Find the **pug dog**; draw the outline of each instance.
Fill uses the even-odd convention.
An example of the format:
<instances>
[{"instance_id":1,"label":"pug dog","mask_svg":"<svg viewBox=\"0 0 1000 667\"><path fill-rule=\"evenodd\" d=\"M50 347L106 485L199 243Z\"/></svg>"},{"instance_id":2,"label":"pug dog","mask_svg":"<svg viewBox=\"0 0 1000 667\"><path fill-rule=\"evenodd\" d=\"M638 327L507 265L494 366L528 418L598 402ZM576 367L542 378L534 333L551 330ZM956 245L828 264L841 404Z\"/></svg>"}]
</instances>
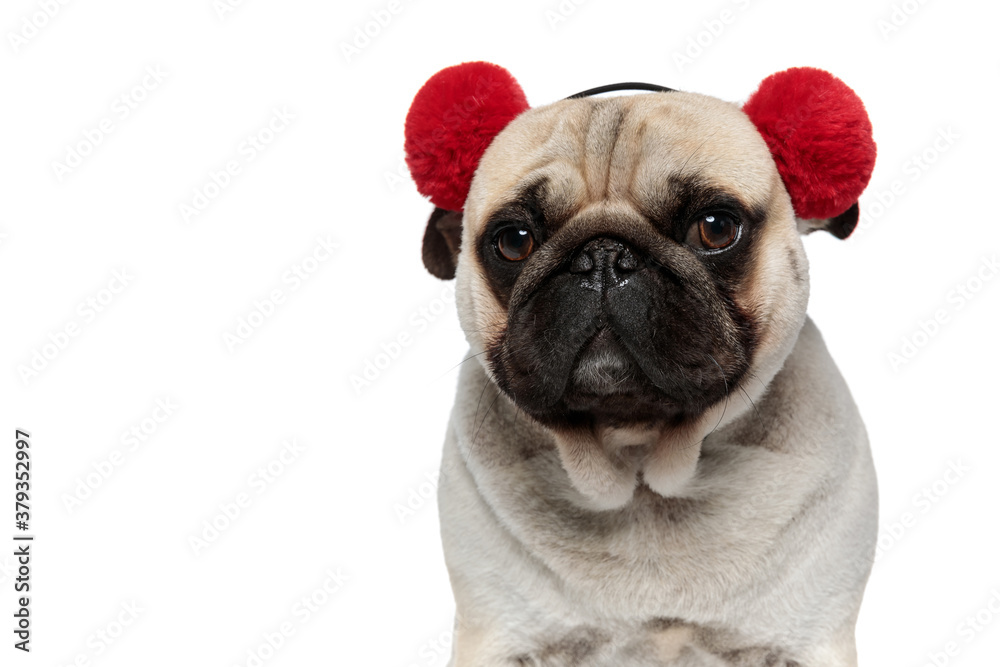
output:
<instances>
[{"instance_id":1,"label":"pug dog","mask_svg":"<svg viewBox=\"0 0 1000 667\"><path fill-rule=\"evenodd\" d=\"M864 106L847 85L821 69L797 68L769 76L743 106L711 97L640 84L611 86L531 109L509 72L489 63L467 63L438 72L417 94L406 121L407 160L419 190L436 205L424 235L423 260L432 274L455 281L459 319L471 349L462 369L444 447L438 495L444 553L457 607L451 666L460 667L518 666L837 667L857 664L854 627L873 558L877 527L876 481L866 432L855 402L806 310L810 284L801 234L824 229L844 239L858 222L857 200L870 178L876 151Z\"/></svg>"}]
</instances>

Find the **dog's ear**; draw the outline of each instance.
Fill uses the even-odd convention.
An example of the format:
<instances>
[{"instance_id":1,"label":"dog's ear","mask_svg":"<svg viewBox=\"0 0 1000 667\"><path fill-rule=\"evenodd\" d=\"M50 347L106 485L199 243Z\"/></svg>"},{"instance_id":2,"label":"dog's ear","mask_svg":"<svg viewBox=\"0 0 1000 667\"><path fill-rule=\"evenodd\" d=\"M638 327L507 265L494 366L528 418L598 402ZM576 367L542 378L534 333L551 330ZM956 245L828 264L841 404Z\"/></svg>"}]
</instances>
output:
<instances>
[{"instance_id":1,"label":"dog's ear","mask_svg":"<svg viewBox=\"0 0 1000 667\"><path fill-rule=\"evenodd\" d=\"M786 70L766 77L742 107L767 143L792 202L802 233L823 229L842 239L847 237L858 224L858 199L870 180L876 158L876 146L872 137L872 127L862 101L844 82L823 70L802 67Z\"/></svg>"},{"instance_id":2,"label":"dog's ear","mask_svg":"<svg viewBox=\"0 0 1000 667\"><path fill-rule=\"evenodd\" d=\"M831 218L823 219L807 219L797 218L797 227L800 234L808 234L818 230L824 230L841 240L848 238L858 224L860 211L858 202L854 202L845 212Z\"/></svg>"},{"instance_id":3,"label":"dog's ear","mask_svg":"<svg viewBox=\"0 0 1000 667\"><path fill-rule=\"evenodd\" d=\"M502 67L487 62L470 62L440 70L429 79L416 95L407 114L405 125L405 159L419 192L428 197L435 206L451 211L462 212L474 173L482 156L491 142L510 121L529 107L522 89L510 73Z\"/></svg>"},{"instance_id":4,"label":"dog's ear","mask_svg":"<svg viewBox=\"0 0 1000 667\"><path fill-rule=\"evenodd\" d=\"M462 222L462 213L437 207L432 213L428 221L423 239L422 256L425 267L434 276L444 280L449 280L455 277L457 262L461 244Z\"/></svg>"}]
</instances>

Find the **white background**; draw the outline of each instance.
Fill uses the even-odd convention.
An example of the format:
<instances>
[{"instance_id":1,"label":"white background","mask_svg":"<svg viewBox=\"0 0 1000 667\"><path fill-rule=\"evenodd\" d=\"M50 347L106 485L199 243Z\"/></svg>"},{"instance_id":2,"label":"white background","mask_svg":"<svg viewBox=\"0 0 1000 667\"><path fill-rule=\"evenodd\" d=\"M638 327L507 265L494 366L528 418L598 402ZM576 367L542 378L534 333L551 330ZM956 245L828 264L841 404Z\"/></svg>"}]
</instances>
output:
<instances>
[{"instance_id":1,"label":"white background","mask_svg":"<svg viewBox=\"0 0 1000 667\"><path fill-rule=\"evenodd\" d=\"M265 665L444 666L453 610L431 487L465 344L444 284L426 274L420 262L420 243L429 207L402 170L403 120L411 98L431 73L466 60L486 59L509 68L536 106L596 85L636 79L743 101L767 74L805 64L830 70L860 93L873 122L880 157L862 205L868 224L847 243L816 234L806 239L813 285L810 309L851 387L868 425L880 481L883 551L868 588L857 631L861 665L925 665L935 653L939 665L992 666L1000 652L1000 615L986 610L979 631L964 623L1000 594L1000 453L996 425L1000 281L983 264L1000 250L996 196L997 4L910 1L893 18L892 2L679 2L485 3L409 0L349 59L343 50L389 2L337 3L249 0L226 12L211 0L159 3L96 0L59 5L51 19L32 0L7 0L0 16L0 115L0 410L2 521L0 525L0 665L243 665L284 622L295 632L274 652L264 648ZM33 652L13 650L13 460L15 427L32 432ZM224 338L277 288L285 300L232 351ZM190 221L180 213L232 159L241 169ZM410 342L359 392L350 381L402 333ZM245 141L268 126L276 108L295 117L249 160ZM56 169L105 119L112 129L68 174ZM294 438L303 450L261 489L256 475ZM938 310L945 319L902 365L890 361ZM204 529L244 492L250 503L209 542ZM332 257L312 263L318 237L339 245ZM282 276L303 264L316 270L296 288ZM179 406L161 423L151 422L159 398ZM133 449L121 439L132 427L152 432ZM328 571L347 580L329 597L321 591ZM325 602L307 616L295 604L313 594ZM37 375L22 376L36 352L49 354ZM104 291L122 269L130 279L118 293ZM141 609L134 621L120 610L134 602ZM159 84L145 75L146 67L165 72ZM106 301L91 318L87 299ZM123 93L136 107L122 117ZM933 504L916 496L936 487ZM957 287L979 290L959 299Z\"/></svg>"}]
</instances>

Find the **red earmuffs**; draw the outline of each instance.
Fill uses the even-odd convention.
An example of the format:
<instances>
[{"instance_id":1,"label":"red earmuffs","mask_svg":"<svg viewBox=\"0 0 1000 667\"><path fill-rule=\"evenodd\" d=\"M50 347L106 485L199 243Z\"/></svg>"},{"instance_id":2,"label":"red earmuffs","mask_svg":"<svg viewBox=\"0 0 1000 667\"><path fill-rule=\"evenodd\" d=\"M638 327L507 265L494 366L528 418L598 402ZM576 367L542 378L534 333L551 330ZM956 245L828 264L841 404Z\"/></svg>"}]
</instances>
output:
<instances>
[{"instance_id":1,"label":"red earmuffs","mask_svg":"<svg viewBox=\"0 0 1000 667\"><path fill-rule=\"evenodd\" d=\"M872 138L872 127L862 102L852 89L828 72L813 68L801 67L788 69L765 78L743 106L743 111L750 117L768 145L792 201L797 217L804 219L827 219L842 214L855 204L868 183L874 167L877 148Z\"/></svg>"},{"instance_id":2,"label":"red earmuffs","mask_svg":"<svg viewBox=\"0 0 1000 667\"><path fill-rule=\"evenodd\" d=\"M861 100L846 84L828 72L813 68L791 68L765 78L743 107L769 147L799 219L832 220L824 227L840 238L846 238L858 221L857 201L872 176L876 153L871 124ZM419 192L429 197L438 210L461 212L479 161L493 139L515 117L530 107L520 86L506 69L486 62L470 62L443 69L431 77L415 96L405 122L405 158Z\"/></svg>"},{"instance_id":3,"label":"red earmuffs","mask_svg":"<svg viewBox=\"0 0 1000 667\"><path fill-rule=\"evenodd\" d=\"M405 145L406 161L420 193L426 195L437 207L454 211L462 211L475 170L482 156L493 139L513 118L529 108L524 92L510 73L502 67L487 62L470 62L444 69L432 76L416 95L405 121Z\"/></svg>"}]
</instances>

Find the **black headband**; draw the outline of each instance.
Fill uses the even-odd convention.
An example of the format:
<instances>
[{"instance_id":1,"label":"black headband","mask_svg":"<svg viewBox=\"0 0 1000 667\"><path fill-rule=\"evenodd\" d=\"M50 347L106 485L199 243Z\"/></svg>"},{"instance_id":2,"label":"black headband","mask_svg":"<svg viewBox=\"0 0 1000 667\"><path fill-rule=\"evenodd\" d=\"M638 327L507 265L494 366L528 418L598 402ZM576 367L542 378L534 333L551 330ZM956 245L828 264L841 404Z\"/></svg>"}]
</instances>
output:
<instances>
[{"instance_id":1,"label":"black headband","mask_svg":"<svg viewBox=\"0 0 1000 667\"><path fill-rule=\"evenodd\" d=\"M656 92L675 92L675 89L670 88L653 84L637 82L628 82L624 83L611 84L590 89L577 93L564 99L576 99L596 95L603 93L624 90L642 90Z\"/></svg>"}]
</instances>

